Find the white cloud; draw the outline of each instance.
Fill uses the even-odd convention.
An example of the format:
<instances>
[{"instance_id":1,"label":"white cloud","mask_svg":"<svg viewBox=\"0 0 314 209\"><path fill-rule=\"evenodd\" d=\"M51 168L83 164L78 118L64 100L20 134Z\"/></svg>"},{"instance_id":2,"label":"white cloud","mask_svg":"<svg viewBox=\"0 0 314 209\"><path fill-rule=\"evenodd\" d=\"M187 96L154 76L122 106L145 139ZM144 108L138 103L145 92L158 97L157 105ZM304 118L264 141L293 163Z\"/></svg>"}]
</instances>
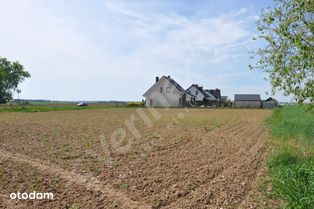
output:
<instances>
[{"instance_id":1,"label":"white cloud","mask_svg":"<svg viewBox=\"0 0 314 209\"><path fill-rule=\"evenodd\" d=\"M105 4L105 8L118 15L117 21L127 22L129 26L128 36L132 37L131 41L138 44L137 50L127 58L128 62L128 66L136 66L135 74L141 76L143 80L152 79L152 75L171 74L176 74L178 78L182 83L199 82L210 82L202 78L214 79L221 82L228 82L226 78L223 80L217 77L222 71L226 71L226 62L231 63L242 57L248 57L247 51L251 46L250 38L251 33L246 26L246 22L241 19L238 20L238 15L242 15L247 11L244 7L237 12L224 13L215 17L198 17L197 13L194 17L181 15L174 13L168 13L164 14L147 12L129 7L125 4L115 3L118 1L110 1L110 4ZM212 63L216 65L224 65L217 69L210 67ZM238 76L247 73L237 71ZM203 72L207 67L207 72Z\"/></svg>"},{"instance_id":2,"label":"white cloud","mask_svg":"<svg viewBox=\"0 0 314 209\"><path fill-rule=\"evenodd\" d=\"M116 1L108 0L106 1L105 2L105 7L112 11L128 17L139 19L146 21L150 21L152 20L148 17L138 12L130 10L126 2L120 1Z\"/></svg>"},{"instance_id":3,"label":"white cloud","mask_svg":"<svg viewBox=\"0 0 314 209\"><path fill-rule=\"evenodd\" d=\"M145 43L144 53L151 53L154 55L173 57L179 59L184 57L197 56L203 53L211 53L215 54L216 49L222 50L225 48L230 48L231 44L237 43L250 35L249 31L245 28L245 23L235 20L235 16L239 15L232 12L229 14L223 14L217 17L193 18L188 19L187 17L176 14L145 14L145 11L134 11L127 7L126 4L116 3L118 1L107 1L106 8L121 15L132 18L122 20L128 22L132 27L130 33L135 37L136 41ZM237 13L242 14L247 10L243 8Z\"/></svg>"},{"instance_id":4,"label":"white cloud","mask_svg":"<svg viewBox=\"0 0 314 209\"><path fill-rule=\"evenodd\" d=\"M6 1L5 6L0 8L0 22L3 27L1 27L1 44L2 46L0 51L3 56L7 56L24 61L30 64L29 70L35 74L39 71L45 71L45 73L53 75L59 73L66 75L73 76L73 73L82 70L81 73L84 72L78 65L80 60L86 62L96 58L97 48L91 43L89 39L71 19L56 15L49 10L45 4L38 1L31 2L23 1ZM46 69L33 66L44 64ZM52 68L55 72L51 72ZM60 70L63 68L67 70Z\"/></svg>"},{"instance_id":5,"label":"white cloud","mask_svg":"<svg viewBox=\"0 0 314 209\"><path fill-rule=\"evenodd\" d=\"M141 99L141 95L153 81L155 76L165 74L175 75L179 82L186 86L196 82L211 82L215 80L215 85L222 86L232 78L227 76L220 80L217 76L224 72L229 72L227 66L237 65L239 60L248 57L247 52L252 46L250 39L252 33L247 23L253 20L248 18L249 9L240 7L238 10L225 12L215 16L199 14L196 10L191 14L187 14L173 10L162 11L157 9L151 10L151 3L120 1L104 1L99 8L92 3L88 3L89 11L79 2L52 1L48 2L33 0L24 1L14 0L2 0L0 11L0 46L0 56L4 56L14 60L19 60L32 73L32 78L23 85L23 96L29 98L74 99L107 99L128 100ZM237 76L246 75L246 69L236 72ZM114 86L120 86L114 91L110 90Z\"/></svg>"}]
</instances>

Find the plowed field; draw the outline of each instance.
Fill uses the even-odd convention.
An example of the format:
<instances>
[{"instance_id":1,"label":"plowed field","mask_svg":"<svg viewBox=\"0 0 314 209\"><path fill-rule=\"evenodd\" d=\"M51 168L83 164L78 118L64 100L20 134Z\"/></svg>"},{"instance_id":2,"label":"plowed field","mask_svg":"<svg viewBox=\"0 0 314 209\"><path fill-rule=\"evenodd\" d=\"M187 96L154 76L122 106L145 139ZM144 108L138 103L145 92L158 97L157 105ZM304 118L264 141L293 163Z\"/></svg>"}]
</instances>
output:
<instances>
[{"instance_id":1,"label":"plowed field","mask_svg":"<svg viewBox=\"0 0 314 209\"><path fill-rule=\"evenodd\" d=\"M263 122L265 118L271 114L269 110L197 109L134 109L114 108L99 110L64 111L35 113L0 113L0 208L166 208L250 208L252 201L249 196L265 155L267 136ZM53 192L54 200L10 200L9 193L18 192Z\"/></svg>"}]
</instances>

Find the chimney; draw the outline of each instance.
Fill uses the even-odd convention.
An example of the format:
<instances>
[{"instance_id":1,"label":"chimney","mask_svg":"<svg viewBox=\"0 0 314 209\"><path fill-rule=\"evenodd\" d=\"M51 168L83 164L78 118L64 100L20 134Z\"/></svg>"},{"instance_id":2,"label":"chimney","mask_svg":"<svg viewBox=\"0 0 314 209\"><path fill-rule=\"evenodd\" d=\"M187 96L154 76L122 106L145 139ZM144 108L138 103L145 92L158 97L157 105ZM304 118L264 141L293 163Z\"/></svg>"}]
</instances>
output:
<instances>
[{"instance_id":1,"label":"chimney","mask_svg":"<svg viewBox=\"0 0 314 209\"><path fill-rule=\"evenodd\" d=\"M159 77L157 75L156 80L156 84L159 80Z\"/></svg>"},{"instance_id":2,"label":"chimney","mask_svg":"<svg viewBox=\"0 0 314 209\"><path fill-rule=\"evenodd\" d=\"M202 90L203 90L203 86L198 87Z\"/></svg>"},{"instance_id":3,"label":"chimney","mask_svg":"<svg viewBox=\"0 0 314 209\"><path fill-rule=\"evenodd\" d=\"M171 78L169 74L168 77L169 78Z\"/></svg>"}]
</instances>

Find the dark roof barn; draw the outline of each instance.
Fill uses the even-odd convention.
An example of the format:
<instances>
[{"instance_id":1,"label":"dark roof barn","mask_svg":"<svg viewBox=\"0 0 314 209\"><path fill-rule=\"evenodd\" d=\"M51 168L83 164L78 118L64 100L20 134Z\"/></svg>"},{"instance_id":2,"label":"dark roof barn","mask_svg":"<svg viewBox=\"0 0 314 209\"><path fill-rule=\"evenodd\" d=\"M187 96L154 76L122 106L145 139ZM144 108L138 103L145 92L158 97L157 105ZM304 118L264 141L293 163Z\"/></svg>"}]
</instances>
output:
<instances>
[{"instance_id":1,"label":"dark roof barn","mask_svg":"<svg viewBox=\"0 0 314 209\"><path fill-rule=\"evenodd\" d=\"M261 101L261 98L259 94L235 94L234 99L236 101Z\"/></svg>"}]
</instances>

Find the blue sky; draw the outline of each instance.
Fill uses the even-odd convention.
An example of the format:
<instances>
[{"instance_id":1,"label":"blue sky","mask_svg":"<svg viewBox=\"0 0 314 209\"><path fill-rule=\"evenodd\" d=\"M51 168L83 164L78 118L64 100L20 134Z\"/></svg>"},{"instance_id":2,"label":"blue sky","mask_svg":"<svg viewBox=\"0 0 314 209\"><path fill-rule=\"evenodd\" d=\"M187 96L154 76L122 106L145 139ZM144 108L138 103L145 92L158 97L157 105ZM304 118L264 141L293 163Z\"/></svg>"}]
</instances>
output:
<instances>
[{"instance_id":1,"label":"blue sky","mask_svg":"<svg viewBox=\"0 0 314 209\"><path fill-rule=\"evenodd\" d=\"M142 95L154 82L156 76L169 75L185 88L189 87L192 83L197 83L205 88L221 88L222 94L233 98L234 93L260 93L264 99L270 88L268 82L264 80L265 74L257 71L250 71L247 64L251 63L248 52L257 49L260 43L251 40L256 33L255 21L259 18L261 9L273 4L270 0L263 1L255 0L222 0L218 1L210 0L159 1L119 0L78 1L48 0L44 1L36 0L0 0L1 4L0 13L0 56L20 61L33 76L20 86L22 90L21 98L34 99L71 100L142 100ZM283 101L290 101L279 93L276 97Z\"/></svg>"}]
</instances>

